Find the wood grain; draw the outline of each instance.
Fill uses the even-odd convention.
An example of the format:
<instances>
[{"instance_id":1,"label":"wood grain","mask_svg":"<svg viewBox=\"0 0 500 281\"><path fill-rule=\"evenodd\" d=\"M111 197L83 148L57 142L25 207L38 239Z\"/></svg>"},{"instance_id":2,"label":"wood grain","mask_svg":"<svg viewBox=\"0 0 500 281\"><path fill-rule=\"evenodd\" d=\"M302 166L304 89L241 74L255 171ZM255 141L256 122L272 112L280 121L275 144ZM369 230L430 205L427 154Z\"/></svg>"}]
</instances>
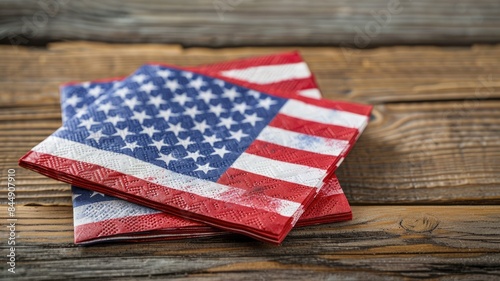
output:
<instances>
[{"instance_id":1,"label":"wood grain","mask_svg":"<svg viewBox=\"0 0 500 281\"><path fill-rule=\"evenodd\" d=\"M130 244L126 243L78 247L72 245L72 207L23 207L17 208L19 255L23 257L18 264L19 271L17 276L27 280L36 273L41 279L87 278L97 273L111 277L149 277L158 278L186 276L209 280L227 278L240 280L244 275L255 278L268 276L279 279L298 274L304 278L310 277L321 278L372 277L378 279L392 278L398 280L404 278L443 277L465 279L464 273L472 273L466 277L489 278L500 277L497 266L500 262L500 206L494 206L362 206L353 208L354 220L347 222L295 229L281 246L273 246L235 235L211 238ZM2 213L1 220L6 219Z\"/></svg>"},{"instance_id":2,"label":"wood grain","mask_svg":"<svg viewBox=\"0 0 500 281\"><path fill-rule=\"evenodd\" d=\"M337 173L346 194L352 204L458 204L464 203L485 204L494 204L500 202L500 134L500 101L483 100L464 110L462 102L407 103L380 105L375 107L373 120ZM0 165L1 170L16 167L18 159L26 152L49 135L60 126L60 111L58 105L40 107L18 107L2 110L0 116L11 116L14 121L0 121L0 140L2 144L0 150L4 158ZM19 202L23 204L52 204L71 205L68 185L49 179L30 171L18 169L21 185ZM25 114L15 114L19 109Z\"/></svg>"},{"instance_id":3,"label":"wood grain","mask_svg":"<svg viewBox=\"0 0 500 281\"><path fill-rule=\"evenodd\" d=\"M470 99L477 100L500 97L500 45L496 46L476 46L469 48L400 47L366 50L346 55L340 48L298 48L314 73L324 94L327 98L350 100L374 104L375 103ZM0 60L6 66L0 69L0 105L6 106L13 105L54 104L59 100L58 85L70 81L85 81L95 79L128 75L143 63L150 61L160 61L182 66L203 64L232 59L292 50L297 48L243 48L214 50L198 48L182 49L177 46L149 45L113 45L96 43L74 42L51 44L48 50L42 49L15 48L8 46L0 46Z\"/></svg>"},{"instance_id":4,"label":"wood grain","mask_svg":"<svg viewBox=\"0 0 500 281\"><path fill-rule=\"evenodd\" d=\"M500 103L496 100L500 95L500 70L495 63L500 61L500 46L477 46L473 48L446 49L423 47L416 48L399 47L364 51L356 56L356 62L342 60L338 48L302 48L301 53L317 77L321 88L327 97L355 100L368 103L376 103L372 121L352 152L337 173L351 204L426 204L498 203L500 199L500 154ZM286 50L282 48L246 48L215 50L203 49L181 49L175 46L149 45L113 45L76 42L55 44L48 49L3 48L0 57L7 64L0 72L0 98L2 108L0 112L0 150L4 158L0 165L4 169L15 167L18 158L60 126L60 117L58 85L66 81L95 79L104 77L125 75L145 61L165 61L182 65L191 65ZM19 168L23 183L19 200L23 204L47 204L70 205L69 186ZM342 93L333 81L341 81L339 85L349 85L349 94ZM471 87L461 87L467 80ZM382 85L376 79L386 81L382 89ZM415 88L428 90L414 92ZM465 101L457 99L471 97ZM403 79L393 79L399 75ZM357 79L356 85L350 83Z\"/></svg>"},{"instance_id":5,"label":"wood grain","mask_svg":"<svg viewBox=\"0 0 500 281\"><path fill-rule=\"evenodd\" d=\"M0 37L5 42L23 43L30 44L58 40L88 40L112 42L145 42L181 44L185 46L209 46L213 47L251 45L336 45L360 47L402 44L424 44L457 45L499 42L500 6L496 0L439 1L425 0L415 2L408 0L395 1L383 0L332 1L322 0L313 1L285 0L277 1L245 0L149 1L145 3L137 0L117 1L63 1L5 0L0 3L1 29Z\"/></svg>"},{"instance_id":6,"label":"wood grain","mask_svg":"<svg viewBox=\"0 0 500 281\"><path fill-rule=\"evenodd\" d=\"M231 280L275 279L330 280L346 279L407 280L427 278L443 280L494 280L500 278L500 206L500 84L499 80L500 46L478 46L458 48L416 47L395 47L360 51L346 56L340 48L300 48L301 53L315 74L323 92L329 98L359 101L375 105L371 123L337 173L346 194L353 205L354 221L295 229L280 247L267 245L237 235L180 241L111 244L80 247L73 245L71 197L69 186L17 167L17 159L61 125L59 103L58 84L72 80L81 81L105 77L126 75L146 61L162 61L180 65L192 65L287 50L292 48L183 49L178 46L152 45L113 45L83 42L51 44L47 49L0 46L0 158L0 186L6 186L5 175L8 168L16 168L17 239L18 269L15 280L55 280L104 278L114 280L160 279ZM0 278L10 280L13 276L3 269ZM6 210L0 213L0 220L6 222ZM0 197L5 207L6 192L1 192ZM3 243L0 248L7 253L7 244Z\"/></svg>"}]
</instances>

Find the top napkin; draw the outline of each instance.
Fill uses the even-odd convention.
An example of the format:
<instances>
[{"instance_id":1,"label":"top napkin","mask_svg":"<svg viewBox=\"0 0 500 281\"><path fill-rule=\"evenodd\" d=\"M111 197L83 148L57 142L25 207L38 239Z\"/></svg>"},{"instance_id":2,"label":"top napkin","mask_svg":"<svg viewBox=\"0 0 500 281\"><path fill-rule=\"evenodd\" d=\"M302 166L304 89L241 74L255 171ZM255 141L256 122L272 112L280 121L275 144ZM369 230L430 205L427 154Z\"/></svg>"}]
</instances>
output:
<instances>
[{"instance_id":1,"label":"top napkin","mask_svg":"<svg viewBox=\"0 0 500 281\"><path fill-rule=\"evenodd\" d=\"M262 240L278 243L282 241L338 163L358 134L358 129L367 123L370 107L329 101L304 98L289 98L273 96L238 86L227 82L171 67L156 65L145 65L91 105L85 113L68 120L65 125L23 157L20 164L54 178L188 218L205 222L223 229L245 234Z\"/></svg>"}]
</instances>

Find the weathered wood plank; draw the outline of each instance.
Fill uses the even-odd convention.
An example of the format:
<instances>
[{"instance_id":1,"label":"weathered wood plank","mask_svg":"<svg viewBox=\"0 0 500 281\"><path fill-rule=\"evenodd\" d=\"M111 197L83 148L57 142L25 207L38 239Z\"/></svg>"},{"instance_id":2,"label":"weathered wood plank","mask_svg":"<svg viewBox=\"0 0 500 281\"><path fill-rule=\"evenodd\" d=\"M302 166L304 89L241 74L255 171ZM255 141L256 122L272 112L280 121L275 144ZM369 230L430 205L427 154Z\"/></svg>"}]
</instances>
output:
<instances>
[{"instance_id":1,"label":"weathered wood plank","mask_svg":"<svg viewBox=\"0 0 500 281\"><path fill-rule=\"evenodd\" d=\"M478 46L471 48L400 47L366 50L346 55L340 48L300 48L301 52L313 71L324 94L328 98L353 100L370 103L469 99L478 100L500 97L500 46ZM149 61L159 61L182 65L194 65L289 50L291 48L247 48L214 50L204 49L181 49L175 46L147 45L116 45L81 43L56 43L47 50L19 48L0 46L0 59L4 66L0 71L0 105L5 106L13 105L54 104L59 100L58 85L68 81L82 81L110 77L128 75L140 65Z\"/></svg>"},{"instance_id":2,"label":"weathered wood plank","mask_svg":"<svg viewBox=\"0 0 500 281\"><path fill-rule=\"evenodd\" d=\"M495 120L500 120L500 101L464 101L458 102L413 103L391 104L376 107L374 119L351 153L337 171L339 179L349 199L353 202L364 203L386 203L401 204L405 202L433 203L472 202L492 203L500 201L500 124Z\"/></svg>"},{"instance_id":3,"label":"weathered wood plank","mask_svg":"<svg viewBox=\"0 0 500 281\"><path fill-rule=\"evenodd\" d=\"M0 14L2 18L0 28L2 41L26 44L56 40L93 40L112 42L149 42L182 44L186 46L290 45L343 45L359 47L401 44L425 44L458 45L479 43L500 42L500 35L497 29L500 24L500 4L493 0L438 1L427 0L417 1L403 0L313 1L288 0L276 1L240 0L154 1L143 2L135 0L122 1L118 4L114 1L62 1L9 0L0 2Z\"/></svg>"},{"instance_id":4,"label":"weathered wood plank","mask_svg":"<svg viewBox=\"0 0 500 281\"><path fill-rule=\"evenodd\" d=\"M345 57L339 48L303 48L302 53L316 75L327 97L376 103L372 122L338 172L344 190L353 204L354 221L295 229L279 248L236 235L192 240L78 247L73 244L71 201L69 186L16 167L17 189L17 280L43 279L48 280L100 277L119 280L156 279L190 277L197 280L288 279L292 277L311 280L362 279L387 280L405 280L417 278L430 278L446 280L498 279L500 262L500 206L418 206L414 204L491 204L500 202L500 147L500 110L498 77L499 72L500 46L478 46L471 48L446 49L425 47L366 50ZM285 48L193 49L185 50L175 46L90 44L77 42L56 44L46 50L0 47L0 59L4 67L0 69L0 169L3 175L8 168L15 168L19 157L61 125L57 85L68 80L84 80L127 74L144 61L165 61L182 65L192 65L277 51ZM13 279L5 269L0 278ZM6 221L7 212L0 212L0 219ZM0 185L7 185L2 175ZM395 203L401 206L381 206Z\"/></svg>"},{"instance_id":5,"label":"weathered wood plank","mask_svg":"<svg viewBox=\"0 0 500 281\"><path fill-rule=\"evenodd\" d=\"M378 279L391 278L399 279L409 277L464 277L464 273L475 273L478 278L499 277L498 266L500 262L500 206L359 206L353 208L354 220L347 222L295 229L281 246L273 246L235 235L212 238L130 244L97 245L85 247L77 247L72 244L72 215L70 207L32 207L20 206L17 211L18 222L16 227L19 259L17 277L37 276L43 279L85 278L97 273L101 276L168 277L187 276L210 280L231 276L239 280L243 275L284 277L289 272L317 278L357 276L371 276ZM5 220L5 215L0 213L0 219Z\"/></svg>"},{"instance_id":6,"label":"weathered wood plank","mask_svg":"<svg viewBox=\"0 0 500 281\"><path fill-rule=\"evenodd\" d=\"M500 202L500 133L500 102L493 100L484 100L471 103L465 102L403 103L375 106L373 120L337 173L346 194L352 204L435 204L439 203L450 204L462 203L489 204ZM18 158L50 134L60 126L58 104L40 108L29 108L31 112L20 106L0 112L0 148L3 158L0 162L0 169L16 168ZM18 168L20 204L49 204L70 205L70 197L68 185L49 179L30 171ZM7 116L15 116L16 121L7 121ZM16 115L17 110L25 113Z\"/></svg>"},{"instance_id":7,"label":"weathered wood plank","mask_svg":"<svg viewBox=\"0 0 500 281\"><path fill-rule=\"evenodd\" d=\"M140 259L123 254L124 256L65 259L54 261L49 259L35 262L29 261L21 264L16 274L15 280L33 280L33 275L38 280L98 279L115 280L141 280L147 279L171 280L185 279L194 280L365 280L413 280L427 278L434 280L495 280L499 278L498 267L500 259L500 254L483 254L473 253L460 255L440 254L418 255L376 255L372 256L360 255L335 255L327 257L301 256L290 255L274 257L240 257L236 258L224 257L213 259L201 259L191 256L147 256Z\"/></svg>"}]
</instances>

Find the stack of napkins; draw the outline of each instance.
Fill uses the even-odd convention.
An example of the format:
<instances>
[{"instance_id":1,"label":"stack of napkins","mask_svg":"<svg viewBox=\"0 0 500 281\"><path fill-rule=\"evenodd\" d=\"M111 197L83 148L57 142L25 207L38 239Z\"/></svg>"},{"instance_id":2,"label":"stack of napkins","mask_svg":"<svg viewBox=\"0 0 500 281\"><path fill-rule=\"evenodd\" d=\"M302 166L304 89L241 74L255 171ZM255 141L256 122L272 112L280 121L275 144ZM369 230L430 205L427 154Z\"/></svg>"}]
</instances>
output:
<instances>
[{"instance_id":1,"label":"stack of napkins","mask_svg":"<svg viewBox=\"0 0 500 281\"><path fill-rule=\"evenodd\" d=\"M73 184L75 243L120 240L174 239L222 234L226 231L247 235L263 241L281 243L293 226L314 224L351 219L351 211L334 173L368 123L371 106L322 99L309 69L297 53L288 53L191 68L184 68L153 63L144 65L127 77L89 82L67 84L61 88L64 125L20 159L20 165L56 179Z\"/></svg>"}]
</instances>

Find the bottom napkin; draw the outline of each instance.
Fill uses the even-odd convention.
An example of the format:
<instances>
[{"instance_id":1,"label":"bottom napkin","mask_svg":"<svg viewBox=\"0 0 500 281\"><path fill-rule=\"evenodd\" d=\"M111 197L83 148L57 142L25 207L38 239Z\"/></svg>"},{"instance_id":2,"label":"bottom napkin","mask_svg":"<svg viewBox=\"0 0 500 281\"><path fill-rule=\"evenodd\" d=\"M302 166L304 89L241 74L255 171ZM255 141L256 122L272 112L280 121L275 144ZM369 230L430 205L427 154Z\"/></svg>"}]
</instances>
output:
<instances>
[{"instance_id":1,"label":"bottom napkin","mask_svg":"<svg viewBox=\"0 0 500 281\"><path fill-rule=\"evenodd\" d=\"M173 239L223 234L224 232L197 222L193 222L98 193L74 187L74 203L75 243L90 243L103 241L128 240ZM252 88L257 88L271 93L276 92L314 96L320 96L316 84L308 68L297 53L286 53L203 66L190 69L203 74L216 74L232 78L234 82ZM352 217L349 205L335 176L323 187L315 200L307 209L298 222L298 226L346 220ZM99 96L117 84L120 80L108 79L100 82L73 83L63 86L61 90L63 116L68 119L73 115L81 112ZM263 72L267 74L265 83L257 81Z\"/></svg>"},{"instance_id":2,"label":"bottom napkin","mask_svg":"<svg viewBox=\"0 0 500 281\"><path fill-rule=\"evenodd\" d=\"M198 222L188 220L135 204L99 193L79 188L73 187L73 193L75 236L75 243L82 244L116 241L140 241L163 240L202 237L229 234L229 233ZM349 220L353 217L349 204L335 176L320 191L316 198L306 210L295 226L305 226Z\"/></svg>"}]
</instances>

